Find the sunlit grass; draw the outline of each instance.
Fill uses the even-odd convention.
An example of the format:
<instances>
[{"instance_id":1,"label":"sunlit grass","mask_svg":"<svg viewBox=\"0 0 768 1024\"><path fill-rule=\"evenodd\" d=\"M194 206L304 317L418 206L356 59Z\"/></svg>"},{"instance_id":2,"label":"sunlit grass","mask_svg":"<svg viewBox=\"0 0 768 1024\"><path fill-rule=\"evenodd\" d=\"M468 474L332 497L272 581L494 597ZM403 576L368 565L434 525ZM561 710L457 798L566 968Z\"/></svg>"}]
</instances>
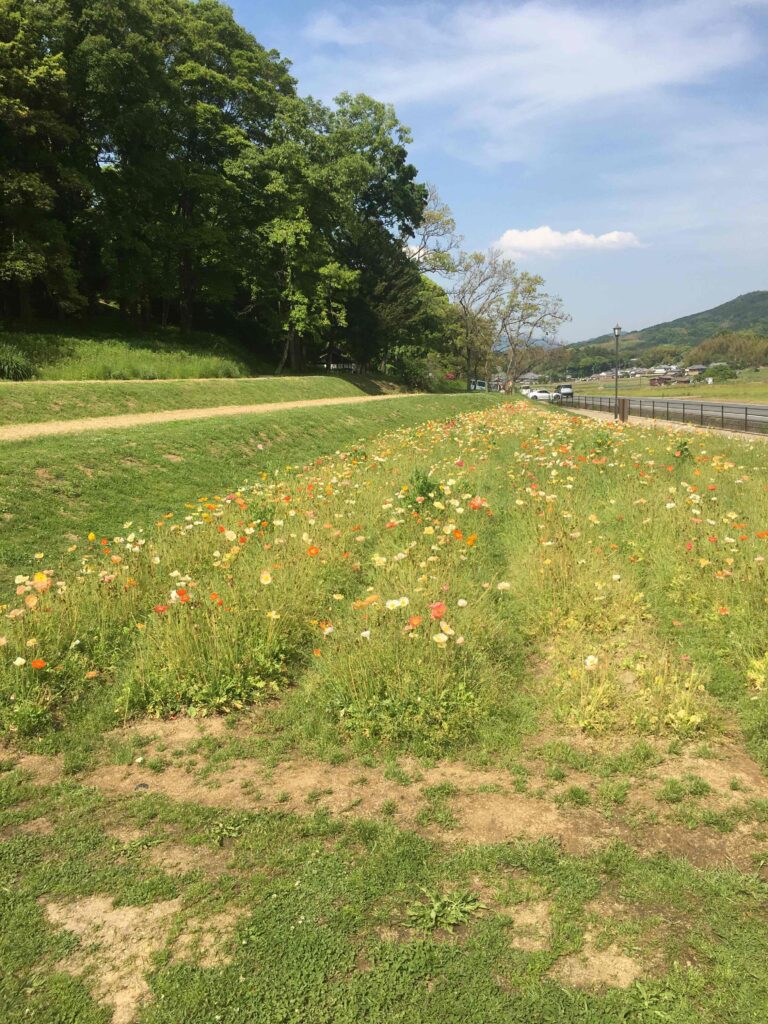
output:
<instances>
[{"instance_id":1,"label":"sunlit grass","mask_svg":"<svg viewBox=\"0 0 768 1024\"><path fill-rule=\"evenodd\" d=\"M0 659L4 728L28 736L92 713L94 707L118 721L135 714L226 711L256 701L277 702L285 730L308 743L477 756L491 750L510 758L535 717L594 735L703 736L721 727L723 703L741 713L755 749L764 756L765 569L768 505L760 475L764 449L705 435L692 442L646 430L609 428L566 415L508 404L401 430L331 457L265 471L249 486L197 496L183 516L166 516L144 529L134 523L112 537L94 534L79 548L80 570L62 578L40 558L38 573L20 573Z\"/></svg>"}]
</instances>

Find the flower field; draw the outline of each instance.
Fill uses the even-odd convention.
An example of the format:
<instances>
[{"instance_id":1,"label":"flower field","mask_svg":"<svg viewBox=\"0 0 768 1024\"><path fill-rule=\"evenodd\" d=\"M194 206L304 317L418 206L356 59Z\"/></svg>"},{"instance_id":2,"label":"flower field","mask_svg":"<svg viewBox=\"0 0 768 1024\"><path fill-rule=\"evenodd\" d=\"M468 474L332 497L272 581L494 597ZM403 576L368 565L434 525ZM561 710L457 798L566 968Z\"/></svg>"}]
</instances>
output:
<instances>
[{"instance_id":1,"label":"flower field","mask_svg":"<svg viewBox=\"0 0 768 1024\"><path fill-rule=\"evenodd\" d=\"M759 1024L768 1000L768 781L768 641L765 576L768 524L765 446L709 435L607 425L518 402L474 409L402 427L322 457L260 468L232 491L191 495L188 504L149 523L128 519L115 537L84 527L62 562L40 550L19 571L0 620L0 722L7 755L0 759L0 996L7 1020L111 1024L347 1024L410 1021L420 1024L615 1024Z\"/></svg>"},{"instance_id":2,"label":"flower field","mask_svg":"<svg viewBox=\"0 0 768 1024\"><path fill-rule=\"evenodd\" d=\"M89 538L71 552L72 570L59 576L40 558L35 569L16 576L16 602L5 610L0 652L1 724L5 732L27 737L60 727L100 706L121 721L137 715L201 714L242 708L254 702L280 702L299 734L363 748L378 747L422 753L511 751L542 711L564 727L592 734L703 736L722 728L725 716L739 714L755 751L764 759L767 656L765 558L768 524L762 449L718 439L609 428L586 420L509 404L392 433L374 443L261 477L225 495L204 495L146 529L127 521L121 536Z\"/></svg>"}]
</instances>

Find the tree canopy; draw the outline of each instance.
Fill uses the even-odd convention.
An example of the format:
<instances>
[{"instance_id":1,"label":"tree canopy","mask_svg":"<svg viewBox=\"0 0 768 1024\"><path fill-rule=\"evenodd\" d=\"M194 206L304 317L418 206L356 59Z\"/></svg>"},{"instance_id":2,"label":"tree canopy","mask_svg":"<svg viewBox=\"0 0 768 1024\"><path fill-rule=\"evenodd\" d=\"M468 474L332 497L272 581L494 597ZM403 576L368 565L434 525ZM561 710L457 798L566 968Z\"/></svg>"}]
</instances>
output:
<instances>
[{"instance_id":1,"label":"tree canopy","mask_svg":"<svg viewBox=\"0 0 768 1024\"><path fill-rule=\"evenodd\" d=\"M421 266L410 259L403 245L422 222L428 195L406 153L410 137L391 107L364 96L341 95L332 107L299 96L287 62L259 44L218 0L0 0L0 309L5 319L73 315L109 302L131 318L190 327L228 321L298 366L332 339L341 342L365 362L377 361L411 329L403 314L425 315L402 297L422 291ZM351 307L365 328L350 329ZM398 327L393 327L390 304L398 303Z\"/></svg>"},{"instance_id":2,"label":"tree canopy","mask_svg":"<svg viewBox=\"0 0 768 1024\"><path fill-rule=\"evenodd\" d=\"M106 305L135 323L232 330L277 367L299 370L338 349L362 366L396 367L415 382L426 373L429 353L474 375L502 350L516 367L538 333L561 318L559 303L544 294L540 278L520 273L498 254L461 254L453 216L433 185L421 184L407 151L412 138L392 107L364 95L341 94L331 106L300 95L286 59L261 45L219 0L0 0L0 318L6 321L91 316Z\"/></svg>"}]
</instances>

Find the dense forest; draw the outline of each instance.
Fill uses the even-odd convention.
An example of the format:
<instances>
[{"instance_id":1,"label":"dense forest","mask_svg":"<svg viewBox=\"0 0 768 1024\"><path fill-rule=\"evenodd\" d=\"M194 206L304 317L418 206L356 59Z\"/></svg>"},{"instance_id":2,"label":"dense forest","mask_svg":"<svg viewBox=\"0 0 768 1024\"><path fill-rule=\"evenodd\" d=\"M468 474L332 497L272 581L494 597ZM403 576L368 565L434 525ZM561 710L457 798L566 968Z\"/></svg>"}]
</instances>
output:
<instances>
[{"instance_id":1,"label":"dense forest","mask_svg":"<svg viewBox=\"0 0 768 1024\"><path fill-rule=\"evenodd\" d=\"M300 369L336 345L362 365L407 362L408 353L448 344L457 330L448 295L423 272L439 268L441 234L454 225L417 173L407 154L409 135L391 107L364 96L341 95L331 107L299 95L287 61L260 45L218 0L0 0L0 316L6 323L93 317L106 302L132 323L232 330L279 365Z\"/></svg>"}]
</instances>

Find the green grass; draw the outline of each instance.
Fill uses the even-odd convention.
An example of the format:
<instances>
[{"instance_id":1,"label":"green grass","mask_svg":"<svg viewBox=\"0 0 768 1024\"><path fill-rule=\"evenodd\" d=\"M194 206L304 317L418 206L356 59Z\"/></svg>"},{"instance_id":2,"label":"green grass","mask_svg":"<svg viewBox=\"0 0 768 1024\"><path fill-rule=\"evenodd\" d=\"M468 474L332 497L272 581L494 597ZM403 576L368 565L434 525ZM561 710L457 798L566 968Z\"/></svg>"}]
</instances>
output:
<instances>
[{"instance_id":1,"label":"green grass","mask_svg":"<svg viewBox=\"0 0 768 1024\"><path fill-rule=\"evenodd\" d=\"M202 332L182 333L174 328L132 331L108 317L88 327L64 329L54 326L39 330L0 330L0 340L23 353L31 363L38 378L53 380L84 380L239 377L269 371L273 368L256 358L242 346L218 335Z\"/></svg>"},{"instance_id":2,"label":"green grass","mask_svg":"<svg viewBox=\"0 0 768 1024\"><path fill-rule=\"evenodd\" d=\"M396 390L396 386L379 379L333 376L273 377L221 380L134 381L112 382L102 381L84 382L58 381L0 382L0 425L25 423L181 409L340 397L354 397Z\"/></svg>"},{"instance_id":3,"label":"green grass","mask_svg":"<svg viewBox=\"0 0 768 1024\"><path fill-rule=\"evenodd\" d=\"M11 1024L34 1019L106 1024L93 975L121 954L54 922L90 897L108 900L141 930L139 906L167 914L156 927L141 1024L405 1022L471 1024L762 1023L768 998L767 787L746 752L768 767L768 634L765 613L768 449L758 444L709 433L681 438L647 428L609 426L556 411L475 395L431 397L5 445L7 576L24 574L1 622L0 715L8 746L0 765L0 1001ZM233 922L219 963L179 955L181 936L226 912ZM16 762L21 750L62 755L57 783L36 785ZM631 972L623 987L601 965L606 958ZM224 714L203 735L191 717ZM150 725L132 721L148 713L171 720ZM526 914L541 925L531 944ZM170 867L181 848L188 867ZM76 549L59 565L62 543Z\"/></svg>"},{"instance_id":4,"label":"green grass","mask_svg":"<svg viewBox=\"0 0 768 1024\"><path fill-rule=\"evenodd\" d=\"M758 371L750 370L740 371L737 379L708 385L703 381L684 385L678 384L669 386L651 387L648 378L639 378L619 379L619 394L631 397L655 398L660 400L689 398L693 401L729 401L751 403L768 403L768 368L762 368ZM612 378L605 378L601 381L589 382L578 382L574 384L574 394L579 395L601 395L611 397L614 392L614 383Z\"/></svg>"},{"instance_id":5,"label":"green grass","mask_svg":"<svg viewBox=\"0 0 768 1024\"><path fill-rule=\"evenodd\" d=\"M385 822L332 820L320 810L305 818L277 812L223 816L220 810L169 801L151 794L115 799L72 781L38 789L13 770L1 776L0 908L2 912L0 992L4 1023L17 1024L31 1020L106 1024L112 1008L96 1002L92 989L102 971L120 960L120 940L84 953L91 976L72 974L66 959L79 949L75 934L49 919L47 906L67 907L92 897L108 898L126 911L179 901L153 932L154 957L140 1018L146 1024L208 1024L212 1020L241 1024L292 1021L355 1024L359 1021L482 1024L612 1024L616 1022L690 1024L760 1024L768 997L765 884L736 872L699 870L668 857L642 858L618 844L587 858L570 857L550 841L447 848ZM627 988L573 989L557 972L573 958L612 942L642 963L642 978ZM551 907L550 936L538 952L517 948L508 904L523 906L533 898ZM220 963L208 966L182 954L179 936L224 912L232 914L231 933L219 936ZM160 866L170 844L187 849L196 868L170 872ZM43 816L51 823L51 835L23 835L18 827ZM618 916L594 914L595 899L624 907ZM139 838L119 841L106 829L136 829Z\"/></svg>"},{"instance_id":6,"label":"green grass","mask_svg":"<svg viewBox=\"0 0 768 1024\"><path fill-rule=\"evenodd\" d=\"M0 593L6 593L14 575L35 565L34 555L39 552L56 562L66 549L89 533L111 536L128 521L148 528L156 518L169 512L183 513L185 504L203 495L231 489L288 463L299 463L347 445L354 439L370 439L387 430L465 409L485 407L500 402L498 396L417 396L378 404L298 410L159 425L1 444L0 479ZM343 380L322 379L322 384L352 389Z\"/></svg>"}]
</instances>

